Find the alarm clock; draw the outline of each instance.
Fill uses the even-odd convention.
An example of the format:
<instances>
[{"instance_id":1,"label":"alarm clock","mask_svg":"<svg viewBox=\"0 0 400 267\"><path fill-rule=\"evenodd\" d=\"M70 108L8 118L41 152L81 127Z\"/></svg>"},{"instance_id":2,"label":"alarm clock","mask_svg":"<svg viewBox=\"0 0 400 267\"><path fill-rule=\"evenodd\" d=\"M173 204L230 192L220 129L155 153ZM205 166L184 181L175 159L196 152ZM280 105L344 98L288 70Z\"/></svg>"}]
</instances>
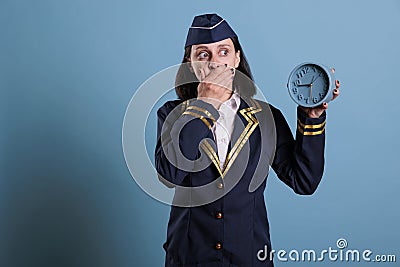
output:
<instances>
[{"instance_id":1,"label":"alarm clock","mask_svg":"<svg viewBox=\"0 0 400 267\"><path fill-rule=\"evenodd\" d=\"M290 97L299 105L305 107L315 107L320 105L325 102L327 103L333 99L333 91L336 87L335 82L335 78L331 70L324 65L307 62L308 63L303 63L295 67L290 74L287 85Z\"/></svg>"}]
</instances>

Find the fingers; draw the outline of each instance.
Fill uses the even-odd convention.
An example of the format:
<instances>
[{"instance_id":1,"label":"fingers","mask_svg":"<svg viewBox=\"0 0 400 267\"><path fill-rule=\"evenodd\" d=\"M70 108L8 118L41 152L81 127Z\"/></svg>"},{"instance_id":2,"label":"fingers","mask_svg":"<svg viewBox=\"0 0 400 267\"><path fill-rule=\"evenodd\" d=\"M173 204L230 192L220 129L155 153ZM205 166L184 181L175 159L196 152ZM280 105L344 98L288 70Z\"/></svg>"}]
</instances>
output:
<instances>
[{"instance_id":1,"label":"fingers","mask_svg":"<svg viewBox=\"0 0 400 267\"><path fill-rule=\"evenodd\" d=\"M205 78L209 81L216 83L220 80L225 79L225 76L228 76L233 74L232 70L231 70L232 68L227 66L227 64L223 65L219 65L214 69L210 72L210 74Z\"/></svg>"},{"instance_id":2,"label":"fingers","mask_svg":"<svg viewBox=\"0 0 400 267\"><path fill-rule=\"evenodd\" d=\"M333 97L332 100L333 100L338 97L340 93L339 89L335 88L337 89L334 89L333 93Z\"/></svg>"},{"instance_id":3,"label":"fingers","mask_svg":"<svg viewBox=\"0 0 400 267\"><path fill-rule=\"evenodd\" d=\"M318 113L319 115L322 114L323 111L328 109L328 103L324 102L322 104L316 107L310 109L314 111L314 113Z\"/></svg>"},{"instance_id":4,"label":"fingers","mask_svg":"<svg viewBox=\"0 0 400 267\"><path fill-rule=\"evenodd\" d=\"M200 73L201 81L204 81L205 77L206 77L204 69L200 69Z\"/></svg>"},{"instance_id":5,"label":"fingers","mask_svg":"<svg viewBox=\"0 0 400 267\"><path fill-rule=\"evenodd\" d=\"M200 70L200 75L201 81L198 86L198 97L220 100L225 100L231 96L232 92L232 84L235 73L234 69L226 64L213 64L210 68L210 66L205 67ZM216 102L212 104L216 107L219 107L220 103Z\"/></svg>"},{"instance_id":6,"label":"fingers","mask_svg":"<svg viewBox=\"0 0 400 267\"><path fill-rule=\"evenodd\" d=\"M320 105L314 108L312 108L315 112L321 114L323 111L328 109L328 103L325 102Z\"/></svg>"},{"instance_id":7,"label":"fingers","mask_svg":"<svg viewBox=\"0 0 400 267\"><path fill-rule=\"evenodd\" d=\"M227 75L220 75L219 78L221 78L217 81L216 82L218 86L230 91L232 91L232 86L231 86L233 79L233 74L229 74Z\"/></svg>"},{"instance_id":8,"label":"fingers","mask_svg":"<svg viewBox=\"0 0 400 267\"><path fill-rule=\"evenodd\" d=\"M207 77L206 75L206 81L209 82L213 82L211 83L215 82L219 75L224 72L225 67L219 66L219 65L213 69L211 69L208 75Z\"/></svg>"},{"instance_id":9,"label":"fingers","mask_svg":"<svg viewBox=\"0 0 400 267\"><path fill-rule=\"evenodd\" d=\"M214 82L218 85L222 87L227 87L231 84L234 77L234 73L235 73L233 68L227 67L226 67L224 71L218 75Z\"/></svg>"},{"instance_id":10,"label":"fingers","mask_svg":"<svg viewBox=\"0 0 400 267\"><path fill-rule=\"evenodd\" d=\"M325 102L323 103L319 106L315 108L311 108L310 113L309 111L309 116L316 118L320 117L324 111L328 109L328 103Z\"/></svg>"},{"instance_id":11,"label":"fingers","mask_svg":"<svg viewBox=\"0 0 400 267\"><path fill-rule=\"evenodd\" d=\"M198 95L202 95L203 93L204 88L204 84L203 82L205 78L205 73L203 69L200 69L200 82L198 88Z\"/></svg>"},{"instance_id":12,"label":"fingers","mask_svg":"<svg viewBox=\"0 0 400 267\"><path fill-rule=\"evenodd\" d=\"M339 91L340 84L339 80L336 80L335 83L336 88L333 90L333 95L332 100L333 100L339 96L340 94L340 89Z\"/></svg>"},{"instance_id":13,"label":"fingers","mask_svg":"<svg viewBox=\"0 0 400 267\"><path fill-rule=\"evenodd\" d=\"M332 100L333 100L337 97L339 96L340 92L339 88L340 86L340 82L339 80L335 80L335 87L336 87L333 91L333 95ZM332 67L331 70L331 71L334 75L335 71L335 68Z\"/></svg>"},{"instance_id":14,"label":"fingers","mask_svg":"<svg viewBox=\"0 0 400 267\"><path fill-rule=\"evenodd\" d=\"M235 73L234 68L230 67L229 68L226 64L224 65L219 65L217 66L212 70L210 72L205 78L202 82L216 85L220 87L228 87L232 81Z\"/></svg>"},{"instance_id":15,"label":"fingers","mask_svg":"<svg viewBox=\"0 0 400 267\"><path fill-rule=\"evenodd\" d=\"M318 108L319 109L322 111L326 110L328 107L328 103L325 102L321 104Z\"/></svg>"},{"instance_id":16,"label":"fingers","mask_svg":"<svg viewBox=\"0 0 400 267\"><path fill-rule=\"evenodd\" d=\"M335 80L335 85L337 89L340 87L340 81L339 80Z\"/></svg>"}]
</instances>

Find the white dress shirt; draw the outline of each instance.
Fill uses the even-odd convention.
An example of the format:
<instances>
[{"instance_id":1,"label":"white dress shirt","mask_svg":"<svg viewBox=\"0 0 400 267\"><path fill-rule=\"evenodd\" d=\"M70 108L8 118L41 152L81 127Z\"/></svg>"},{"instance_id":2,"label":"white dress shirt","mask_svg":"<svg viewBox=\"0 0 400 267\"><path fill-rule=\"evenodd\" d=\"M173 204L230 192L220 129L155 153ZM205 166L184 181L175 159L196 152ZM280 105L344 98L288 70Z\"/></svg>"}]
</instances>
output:
<instances>
[{"instance_id":1,"label":"white dress shirt","mask_svg":"<svg viewBox=\"0 0 400 267\"><path fill-rule=\"evenodd\" d=\"M220 165L221 169L222 169L226 159L229 144L233 130L235 117L240 105L240 97L235 93L233 93L230 99L229 99L223 103L218 110L220 116L214 125L213 124L212 131L217 144L218 156L220 161Z\"/></svg>"}]
</instances>

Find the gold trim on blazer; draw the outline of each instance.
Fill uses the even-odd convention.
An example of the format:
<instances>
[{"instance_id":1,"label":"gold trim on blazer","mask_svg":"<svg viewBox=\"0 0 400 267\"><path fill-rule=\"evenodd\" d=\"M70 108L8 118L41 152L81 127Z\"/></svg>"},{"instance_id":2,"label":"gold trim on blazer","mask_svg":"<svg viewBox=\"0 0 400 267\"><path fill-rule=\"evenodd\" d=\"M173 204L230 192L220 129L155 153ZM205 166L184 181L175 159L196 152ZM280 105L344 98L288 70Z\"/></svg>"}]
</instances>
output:
<instances>
[{"instance_id":1,"label":"gold trim on blazer","mask_svg":"<svg viewBox=\"0 0 400 267\"><path fill-rule=\"evenodd\" d=\"M223 174L221 169L220 166L220 161L217 154L213 148L212 147L210 143L206 140L199 146L201 146L207 155L211 160L217 168L218 171L222 178L223 178Z\"/></svg>"},{"instance_id":2,"label":"gold trim on blazer","mask_svg":"<svg viewBox=\"0 0 400 267\"><path fill-rule=\"evenodd\" d=\"M316 125L304 124L298 119L297 129L300 133L301 134L307 136L311 136L318 135L322 134L325 130L326 121L325 121L322 123ZM318 131L309 131L309 129L310 129L314 130L319 129Z\"/></svg>"},{"instance_id":3,"label":"gold trim on blazer","mask_svg":"<svg viewBox=\"0 0 400 267\"><path fill-rule=\"evenodd\" d=\"M257 119L252 115L261 111L263 111L261 107L254 99L249 99L252 105L248 108L246 108L239 110L240 114L245 118L248 123L245 128L242 132L232 148L228 154L225 162L221 171L220 166L220 161L217 154L211 145L206 141L204 142L207 146L208 151L204 150L217 168L222 178L223 178L231 167L245 144L258 125Z\"/></svg>"},{"instance_id":4,"label":"gold trim on blazer","mask_svg":"<svg viewBox=\"0 0 400 267\"><path fill-rule=\"evenodd\" d=\"M185 111L184 113L183 111L183 115L190 115L194 117L198 118L202 120L204 124L206 124L209 129L211 130L212 126L211 125L204 116L201 115L194 112L189 111Z\"/></svg>"},{"instance_id":5,"label":"gold trim on blazer","mask_svg":"<svg viewBox=\"0 0 400 267\"><path fill-rule=\"evenodd\" d=\"M195 106L191 106L187 107L187 110L196 110L202 112L207 116L214 122L216 121L215 119L209 111L205 109Z\"/></svg>"}]
</instances>

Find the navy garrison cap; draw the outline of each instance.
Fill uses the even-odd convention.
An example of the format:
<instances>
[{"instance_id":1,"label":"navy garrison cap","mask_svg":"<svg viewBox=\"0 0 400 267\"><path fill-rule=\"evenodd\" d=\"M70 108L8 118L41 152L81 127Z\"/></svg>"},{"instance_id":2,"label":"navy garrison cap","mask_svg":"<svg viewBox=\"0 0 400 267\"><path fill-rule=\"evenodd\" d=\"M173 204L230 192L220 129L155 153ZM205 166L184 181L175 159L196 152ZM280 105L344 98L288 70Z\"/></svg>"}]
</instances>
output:
<instances>
[{"instance_id":1,"label":"navy garrison cap","mask_svg":"<svg viewBox=\"0 0 400 267\"><path fill-rule=\"evenodd\" d=\"M204 44L216 42L229 38L238 36L235 33L225 20L216 14L203 14L195 17L190 28L189 29L185 45L185 47L195 44Z\"/></svg>"}]
</instances>

